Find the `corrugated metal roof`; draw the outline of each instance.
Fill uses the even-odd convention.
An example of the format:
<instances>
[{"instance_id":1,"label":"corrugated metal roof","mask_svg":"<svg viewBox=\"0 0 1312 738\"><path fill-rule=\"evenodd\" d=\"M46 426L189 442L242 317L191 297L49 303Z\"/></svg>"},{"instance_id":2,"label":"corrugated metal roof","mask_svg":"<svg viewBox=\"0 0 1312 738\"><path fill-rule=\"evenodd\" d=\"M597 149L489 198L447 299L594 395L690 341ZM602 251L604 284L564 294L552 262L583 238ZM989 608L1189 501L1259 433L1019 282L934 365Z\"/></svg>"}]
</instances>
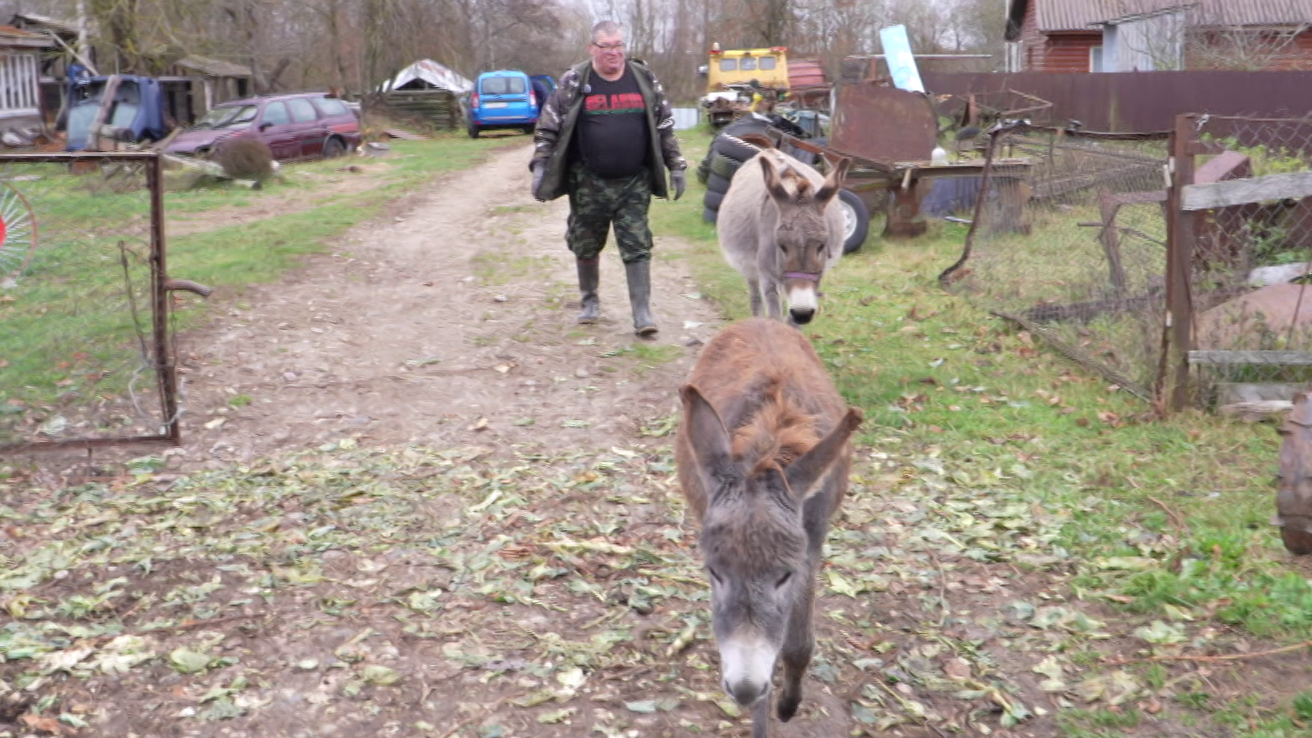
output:
<instances>
[{"instance_id":1,"label":"corrugated metal roof","mask_svg":"<svg viewBox=\"0 0 1312 738\"><path fill-rule=\"evenodd\" d=\"M14 15L14 21L21 21L28 25L43 26L66 35L75 36L79 33L76 23L70 21L30 12L19 12ZM88 21L88 29L94 34L94 23Z\"/></svg>"},{"instance_id":2,"label":"corrugated metal roof","mask_svg":"<svg viewBox=\"0 0 1312 738\"><path fill-rule=\"evenodd\" d=\"M1208 27L1221 26L1262 26L1305 25L1312 20L1312 0L1196 0L1184 2L1180 0L1028 0L1035 4L1037 28L1042 32L1095 30L1098 23L1128 16L1179 8L1188 10L1191 25ZM1013 7L1013 17L1023 10L1027 0L1015 0Z\"/></svg>"}]
</instances>

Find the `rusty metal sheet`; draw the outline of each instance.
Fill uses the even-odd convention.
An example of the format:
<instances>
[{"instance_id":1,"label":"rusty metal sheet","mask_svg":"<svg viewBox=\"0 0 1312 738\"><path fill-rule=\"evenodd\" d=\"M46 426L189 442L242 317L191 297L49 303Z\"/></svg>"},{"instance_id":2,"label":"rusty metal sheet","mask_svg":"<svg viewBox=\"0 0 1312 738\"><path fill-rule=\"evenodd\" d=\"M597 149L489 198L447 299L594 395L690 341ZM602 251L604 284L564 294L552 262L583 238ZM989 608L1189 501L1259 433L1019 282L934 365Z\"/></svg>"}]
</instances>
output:
<instances>
[{"instance_id":1,"label":"rusty metal sheet","mask_svg":"<svg viewBox=\"0 0 1312 738\"><path fill-rule=\"evenodd\" d=\"M845 82L838 85L836 106L831 127L830 147L875 162L928 161L937 141L937 119L928 97L924 94L866 82Z\"/></svg>"}]
</instances>

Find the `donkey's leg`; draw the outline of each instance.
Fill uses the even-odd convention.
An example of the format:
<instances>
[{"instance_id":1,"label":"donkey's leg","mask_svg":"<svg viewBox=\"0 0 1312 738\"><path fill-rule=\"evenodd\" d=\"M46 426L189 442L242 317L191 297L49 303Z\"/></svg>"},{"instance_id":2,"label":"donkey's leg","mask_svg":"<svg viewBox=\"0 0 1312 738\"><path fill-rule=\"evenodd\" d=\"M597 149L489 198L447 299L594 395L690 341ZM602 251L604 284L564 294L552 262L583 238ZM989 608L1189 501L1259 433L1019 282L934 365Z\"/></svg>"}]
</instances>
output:
<instances>
[{"instance_id":1,"label":"donkey's leg","mask_svg":"<svg viewBox=\"0 0 1312 738\"><path fill-rule=\"evenodd\" d=\"M769 318L782 321L783 317L779 293L779 284L773 280L767 279L764 292L764 297Z\"/></svg>"},{"instance_id":2,"label":"donkey's leg","mask_svg":"<svg viewBox=\"0 0 1312 738\"><path fill-rule=\"evenodd\" d=\"M814 651L814 639L812 622L816 583L828 527L828 518L834 496L839 494L832 479L826 479L822 491L808 498L803 507L803 524L808 536L807 553L808 569L804 592L795 603L781 652L783 667L783 688L778 701L777 712L780 719L788 722L795 714L802 698L802 680L806 673Z\"/></svg>"},{"instance_id":3,"label":"donkey's leg","mask_svg":"<svg viewBox=\"0 0 1312 738\"><path fill-rule=\"evenodd\" d=\"M761 288L759 279L749 277L747 278L750 295L751 312L754 317L759 317L762 313L762 305Z\"/></svg>"},{"instance_id":4,"label":"donkey's leg","mask_svg":"<svg viewBox=\"0 0 1312 738\"><path fill-rule=\"evenodd\" d=\"M802 699L802 680L806 673L814 651L814 640L812 628L812 614L816 572L809 573L805 593L796 603L790 618L788 631L780 654L783 665L783 686L777 704L777 715L781 721L787 722L795 715Z\"/></svg>"},{"instance_id":5,"label":"donkey's leg","mask_svg":"<svg viewBox=\"0 0 1312 738\"><path fill-rule=\"evenodd\" d=\"M770 718L770 705L771 701L768 694L753 706L752 713L752 738L768 738L768 730Z\"/></svg>"}]
</instances>

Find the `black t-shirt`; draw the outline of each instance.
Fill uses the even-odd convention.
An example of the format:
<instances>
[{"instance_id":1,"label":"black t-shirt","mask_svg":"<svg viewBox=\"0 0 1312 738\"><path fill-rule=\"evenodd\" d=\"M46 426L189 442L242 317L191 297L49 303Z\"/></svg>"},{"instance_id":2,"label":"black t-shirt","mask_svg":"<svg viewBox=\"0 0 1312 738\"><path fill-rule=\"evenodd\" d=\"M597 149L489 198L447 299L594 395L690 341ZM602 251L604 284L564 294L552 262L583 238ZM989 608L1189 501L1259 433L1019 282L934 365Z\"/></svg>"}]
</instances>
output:
<instances>
[{"instance_id":1,"label":"black t-shirt","mask_svg":"<svg viewBox=\"0 0 1312 738\"><path fill-rule=\"evenodd\" d=\"M586 167L597 176L608 179L628 177L638 172L646 163L649 145L648 126L643 99L632 69L626 64L624 74L616 81L607 81L594 72L589 75L589 91L585 94L577 135L578 151Z\"/></svg>"}]
</instances>

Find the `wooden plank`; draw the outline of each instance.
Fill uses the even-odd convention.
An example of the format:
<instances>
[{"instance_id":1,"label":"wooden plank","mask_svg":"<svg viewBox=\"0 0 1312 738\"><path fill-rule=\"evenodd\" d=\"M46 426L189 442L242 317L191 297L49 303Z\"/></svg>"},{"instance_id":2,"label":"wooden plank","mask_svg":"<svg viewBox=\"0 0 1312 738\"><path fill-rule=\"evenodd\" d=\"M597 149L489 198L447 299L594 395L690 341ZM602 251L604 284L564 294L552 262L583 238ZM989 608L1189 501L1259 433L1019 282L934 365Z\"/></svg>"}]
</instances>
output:
<instances>
[{"instance_id":1,"label":"wooden plank","mask_svg":"<svg viewBox=\"0 0 1312 738\"><path fill-rule=\"evenodd\" d=\"M1188 211L1213 209L1280 199L1301 199L1312 195L1312 172L1267 175L1263 177L1190 185L1182 189L1181 208Z\"/></svg>"},{"instance_id":2,"label":"wooden plank","mask_svg":"<svg viewBox=\"0 0 1312 738\"><path fill-rule=\"evenodd\" d=\"M1300 351L1235 351L1213 350L1194 350L1188 352L1188 362L1193 365L1203 364L1218 365L1268 365L1293 366L1312 365L1312 352Z\"/></svg>"},{"instance_id":3,"label":"wooden plank","mask_svg":"<svg viewBox=\"0 0 1312 738\"><path fill-rule=\"evenodd\" d=\"M428 137L417 134L398 128L383 129L383 133L390 137L405 140L418 141L429 140Z\"/></svg>"}]
</instances>

